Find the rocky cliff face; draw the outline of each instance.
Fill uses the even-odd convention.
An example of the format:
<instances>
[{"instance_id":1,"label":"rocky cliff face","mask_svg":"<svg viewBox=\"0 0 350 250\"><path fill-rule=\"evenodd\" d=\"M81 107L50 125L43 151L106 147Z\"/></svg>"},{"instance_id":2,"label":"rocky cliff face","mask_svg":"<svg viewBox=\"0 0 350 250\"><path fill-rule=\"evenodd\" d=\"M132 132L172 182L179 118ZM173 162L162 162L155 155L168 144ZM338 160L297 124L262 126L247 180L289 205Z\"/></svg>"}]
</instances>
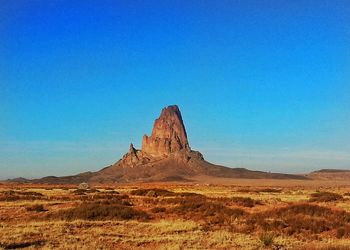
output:
<instances>
[{"instance_id":1,"label":"rocky cliff face","mask_svg":"<svg viewBox=\"0 0 350 250\"><path fill-rule=\"evenodd\" d=\"M156 157L163 156L167 156L173 153L181 151L190 151L189 145L185 128L183 122L180 110L176 105L172 105L174 106L169 106L163 109L159 118L155 120L155 121L151 136L144 135L142 143L142 152L145 154Z\"/></svg>"},{"instance_id":2,"label":"rocky cliff face","mask_svg":"<svg viewBox=\"0 0 350 250\"><path fill-rule=\"evenodd\" d=\"M144 135L142 142L142 146L141 150L135 149L132 143L130 144L129 151L116 163L103 169L90 178L90 182L128 182L136 180L141 181L148 181L152 180L159 181L188 181L188 178L201 173L201 170L205 171L206 163L201 153L190 149L186 131L179 108L175 104L162 109L160 116L156 119L150 136Z\"/></svg>"},{"instance_id":3,"label":"rocky cliff face","mask_svg":"<svg viewBox=\"0 0 350 250\"><path fill-rule=\"evenodd\" d=\"M131 167L147 163L158 160L164 159L170 156L181 160L188 159L188 155L192 152L189 145L185 128L179 108L175 105L165 107L162 111L159 118L155 120L151 136L144 135L142 142L142 149L140 150L135 149L131 143L129 152L123 156L123 158L118 163L124 167Z\"/></svg>"}]
</instances>

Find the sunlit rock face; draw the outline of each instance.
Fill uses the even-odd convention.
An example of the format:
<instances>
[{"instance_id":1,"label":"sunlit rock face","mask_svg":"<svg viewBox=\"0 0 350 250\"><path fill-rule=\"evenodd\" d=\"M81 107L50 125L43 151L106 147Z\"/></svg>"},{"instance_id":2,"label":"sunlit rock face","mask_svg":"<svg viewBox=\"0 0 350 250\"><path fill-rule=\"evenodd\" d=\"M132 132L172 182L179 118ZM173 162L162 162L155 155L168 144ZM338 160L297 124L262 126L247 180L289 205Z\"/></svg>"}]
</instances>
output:
<instances>
[{"instance_id":1,"label":"sunlit rock face","mask_svg":"<svg viewBox=\"0 0 350 250\"><path fill-rule=\"evenodd\" d=\"M151 136L144 135L142 143L142 151L145 155L149 155L154 157L167 156L173 153L182 152L186 152L190 151L189 145L185 128L183 122L180 110L176 105L172 105L174 106L169 106L163 109L159 118L155 120L155 121Z\"/></svg>"},{"instance_id":2,"label":"sunlit rock face","mask_svg":"<svg viewBox=\"0 0 350 250\"><path fill-rule=\"evenodd\" d=\"M162 111L159 118L155 120L151 136L144 135L142 143L142 149L138 150L134 148L133 144L130 145L129 152L123 156L123 158L117 164L123 167L132 167L163 159L171 155L175 159L186 161L190 158L189 153L191 153L187 137L180 110L176 105L165 107Z\"/></svg>"}]
</instances>

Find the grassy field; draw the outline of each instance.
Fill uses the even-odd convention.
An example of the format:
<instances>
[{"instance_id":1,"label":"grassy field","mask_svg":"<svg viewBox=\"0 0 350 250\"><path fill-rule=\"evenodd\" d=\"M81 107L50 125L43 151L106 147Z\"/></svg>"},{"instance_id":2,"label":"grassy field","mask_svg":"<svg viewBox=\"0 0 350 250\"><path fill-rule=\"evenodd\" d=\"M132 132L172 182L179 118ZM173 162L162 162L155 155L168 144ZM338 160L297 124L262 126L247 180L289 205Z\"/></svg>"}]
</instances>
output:
<instances>
[{"instance_id":1,"label":"grassy field","mask_svg":"<svg viewBox=\"0 0 350 250\"><path fill-rule=\"evenodd\" d=\"M82 190L73 185L60 186L40 185L20 185L0 184L0 248L7 249L130 249L140 248L145 249L350 249L350 187L343 183L288 181L279 182L256 180L245 180L240 183L222 185L206 184L171 184L161 183L124 185L94 186L87 190Z\"/></svg>"}]
</instances>

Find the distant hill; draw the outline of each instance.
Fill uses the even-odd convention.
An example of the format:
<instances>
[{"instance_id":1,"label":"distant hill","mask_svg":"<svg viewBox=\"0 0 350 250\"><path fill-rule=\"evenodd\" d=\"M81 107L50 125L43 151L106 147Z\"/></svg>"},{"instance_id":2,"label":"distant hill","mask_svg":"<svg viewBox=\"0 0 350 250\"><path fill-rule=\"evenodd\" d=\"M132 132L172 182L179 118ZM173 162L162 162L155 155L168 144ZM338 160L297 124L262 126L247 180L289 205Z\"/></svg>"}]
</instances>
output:
<instances>
[{"instance_id":1,"label":"distant hill","mask_svg":"<svg viewBox=\"0 0 350 250\"><path fill-rule=\"evenodd\" d=\"M320 170L312 172L314 173L350 173L350 170L338 169L322 169Z\"/></svg>"},{"instance_id":2,"label":"distant hill","mask_svg":"<svg viewBox=\"0 0 350 250\"><path fill-rule=\"evenodd\" d=\"M311 174L305 175L308 177L313 179L328 180L349 180L350 182L350 170L338 169L322 169L309 173Z\"/></svg>"},{"instance_id":3,"label":"distant hill","mask_svg":"<svg viewBox=\"0 0 350 250\"><path fill-rule=\"evenodd\" d=\"M64 183L79 183L83 182L98 183L115 183L141 181L142 182L165 181L190 181L199 176L230 178L273 179L308 179L305 176L297 175L274 173L268 173L260 171L253 171L243 168L230 168L213 164L205 161L203 156L200 152L191 150L188 140L186 131L179 108L175 105L163 109L159 118L155 120L151 136L144 135L142 142L142 149L138 150L131 144L128 152L118 161L114 164L96 172L88 172L72 176L58 177L50 176L35 180L15 179L11 181L39 183L51 183L55 184Z\"/></svg>"}]
</instances>

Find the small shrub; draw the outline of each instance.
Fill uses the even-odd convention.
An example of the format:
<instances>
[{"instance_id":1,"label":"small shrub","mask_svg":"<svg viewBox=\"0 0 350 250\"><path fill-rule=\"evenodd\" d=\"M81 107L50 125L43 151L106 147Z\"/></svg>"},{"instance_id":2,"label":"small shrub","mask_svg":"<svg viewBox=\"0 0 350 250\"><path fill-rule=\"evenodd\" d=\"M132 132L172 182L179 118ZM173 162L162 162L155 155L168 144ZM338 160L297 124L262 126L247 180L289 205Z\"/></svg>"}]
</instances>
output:
<instances>
[{"instance_id":1,"label":"small shrub","mask_svg":"<svg viewBox=\"0 0 350 250\"><path fill-rule=\"evenodd\" d=\"M35 247L35 249L39 248L43 246L45 242L46 241L41 239L39 240L31 239L33 240L23 240L18 242L6 243L1 243L0 241L0 248L7 249L15 249L31 247Z\"/></svg>"},{"instance_id":2,"label":"small shrub","mask_svg":"<svg viewBox=\"0 0 350 250\"><path fill-rule=\"evenodd\" d=\"M104 193L109 194L121 194L117 191L113 190L107 190L109 191L105 191Z\"/></svg>"},{"instance_id":3,"label":"small shrub","mask_svg":"<svg viewBox=\"0 0 350 250\"><path fill-rule=\"evenodd\" d=\"M205 196L201 194L190 192L182 192L180 193L176 193L176 196L179 197L200 197L205 198Z\"/></svg>"},{"instance_id":4,"label":"small shrub","mask_svg":"<svg viewBox=\"0 0 350 250\"><path fill-rule=\"evenodd\" d=\"M47 211L42 204L35 204L35 205L27 207L26 208L27 211L42 212Z\"/></svg>"},{"instance_id":5,"label":"small shrub","mask_svg":"<svg viewBox=\"0 0 350 250\"><path fill-rule=\"evenodd\" d=\"M18 192L20 195L33 196L43 197L44 195L42 193L30 191L25 191L21 192Z\"/></svg>"},{"instance_id":6,"label":"small shrub","mask_svg":"<svg viewBox=\"0 0 350 250\"><path fill-rule=\"evenodd\" d=\"M97 189L90 189L86 190L86 193L97 193L101 192Z\"/></svg>"},{"instance_id":7,"label":"small shrub","mask_svg":"<svg viewBox=\"0 0 350 250\"><path fill-rule=\"evenodd\" d=\"M177 196L175 197L166 199L159 201L159 202L167 204L171 204L180 205L192 203L193 204L202 202L206 202L207 200L208 199L204 196L193 196L185 197Z\"/></svg>"},{"instance_id":8,"label":"small shrub","mask_svg":"<svg viewBox=\"0 0 350 250\"><path fill-rule=\"evenodd\" d=\"M75 208L60 211L56 216L60 219L71 221L76 219L91 220L114 220L112 219L121 220L127 220L134 219L145 220L149 219L148 214L142 211L139 211L132 208L119 205L110 205L90 203L84 203L79 206Z\"/></svg>"},{"instance_id":9,"label":"small shrub","mask_svg":"<svg viewBox=\"0 0 350 250\"><path fill-rule=\"evenodd\" d=\"M82 189L77 189L71 192L76 195L86 195L86 193L87 195L86 190Z\"/></svg>"},{"instance_id":10,"label":"small shrub","mask_svg":"<svg viewBox=\"0 0 350 250\"><path fill-rule=\"evenodd\" d=\"M255 200L249 197L233 197L229 198L217 198L211 199L217 201L222 202L227 205L235 205L244 207L248 207L250 208L255 206L256 205L262 205L263 203L259 200Z\"/></svg>"},{"instance_id":11,"label":"small shrub","mask_svg":"<svg viewBox=\"0 0 350 250\"><path fill-rule=\"evenodd\" d=\"M339 227L341 228L338 228L336 232L336 236L337 238L341 238L344 237L345 233L346 234L345 228L343 227Z\"/></svg>"},{"instance_id":12,"label":"small shrub","mask_svg":"<svg viewBox=\"0 0 350 250\"><path fill-rule=\"evenodd\" d=\"M265 232L261 234L260 233L259 239L264 246L267 247L272 246L274 242L275 235L271 232Z\"/></svg>"},{"instance_id":13,"label":"small shrub","mask_svg":"<svg viewBox=\"0 0 350 250\"><path fill-rule=\"evenodd\" d=\"M84 189L77 189L71 192L74 194L77 195L86 195L86 190Z\"/></svg>"},{"instance_id":14,"label":"small shrub","mask_svg":"<svg viewBox=\"0 0 350 250\"><path fill-rule=\"evenodd\" d=\"M320 233L333 231L334 233L338 229L344 227L344 233L341 229L338 235L350 235L350 228L348 225L350 221L350 214L344 211L334 210L313 204L303 203L299 204L292 204L285 207L273 209L263 212L252 214L249 216L246 222L246 231L249 232L259 229L266 231L271 231L275 230L288 235L300 234L309 235L315 235Z\"/></svg>"},{"instance_id":15,"label":"small shrub","mask_svg":"<svg viewBox=\"0 0 350 250\"><path fill-rule=\"evenodd\" d=\"M100 193L100 191L96 189L77 189L71 192L72 193L76 195L85 195L91 193Z\"/></svg>"},{"instance_id":16,"label":"small shrub","mask_svg":"<svg viewBox=\"0 0 350 250\"><path fill-rule=\"evenodd\" d=\"M245 193L253 192L251 191L253 190L251 190L247 188L239 188L241 189L237 189L236 192ZM253 191L254 192L254 189Z\"/></svg>"},{"instance_id":17,"label":"small shrub","mask_svg":"<svg viewBox=\"0 0 350 250\"><path fill-rule=\"evenodd\" d=\"M265 188L257 190L258 192L273 193L281 193L282 191L281 189L269 188Z\"/></svg>"},{"instance_id":18,"label":"small shrub","mask_svg":"<svg viewBox=\"0 0 350 250\"><path fill-rule=\"evenodd\" d=\"M339 194L330 192L318 192L311 194L310 202L329 202L333 201L342 200L343 198L343 196Z\"/></svg>"},{"instance_id":19,"label":"small shrub","mask_svg":"<svg viewBox=\"0 0 350 250\"><path fill-rule=\"evenodd\" d=\"M349 224L345 224L347 225L344 225L338 228L336 232L336 236L337 238L341 238L350 237L350 226Z\"/></svg>"},{"instance_id":20,"label":"small shrub","mask_svg":"<svg viewBox=\"0 0 350 250\"><path fill-rule=\"evenodd\" d=\"M175 194L174 192L163 189L159 189L156 188L152 189L139 189L133 190L129 193L132 195L143 196L155 197L162 196L164 197L175 196Z\"/></svg>"},{"instance_id":21,"label":"small shrub","mask_svg":"<svg viewBox=\"0 0 350 250\"><path fill-rule=\"evenodd\" d=\"M222 204L218 203L210 202L205 199L194 197L191 199L179 198L175 198L172 202L175 200L178 201L178 205L168 210L168 211L184 217L186 219L202 220L206 222L206 224L212 224L212 225L216 224L221 226L226 225L231 225L232 220L242 216L246 214L244 210L237 208L231 208L227 207Z\"/></svg>"},{"instance_id":22,"label":"small shrub","mask_svg":"<svg viewBox=\"0 0 350 250\"><path fill-rule=\"evenodd\" d=\"M154 213L162 213L166 211L166 208L164 207L155 207L151 209L151 212Z\"/></svg>"},{"instance_id":23,"label":"small shrub","mask_svg":"<svg viewBox=\"0 0 350 250\"><path fill-rule=\"evenodd\" d=\"M87 201L94 202L97 204L112 205L119 205L130 206L132 205L128 199L129 199L129 196L127 195L117 195L111 194L101 193L93 195L85 196L80 200L87 202Z\"/></svg>"},{"instance_id":24,"label":"small shrub","mask_svg":"<svg viewBox=\"0 0 350 250\"><path fill-rule=\"evenodd\" d=\"M149 189L135 189L137 190L133 190L129 193L132 195L141 196L146 196L146 194L151 190Z\"/></svg>"},{"instance_id":25,"label":"small shrub","mask_svg":"<svg viewBox=\"0 0 350 250\"><path fill-rule=\"evenodd\" d=\"M37 192L27 191L20 191L8 190L10 191L6 191L0 192L0 201L8 201L27 200L39 200L46 199L46 197L42 194Z\"/></svg>"}]
</instances>

